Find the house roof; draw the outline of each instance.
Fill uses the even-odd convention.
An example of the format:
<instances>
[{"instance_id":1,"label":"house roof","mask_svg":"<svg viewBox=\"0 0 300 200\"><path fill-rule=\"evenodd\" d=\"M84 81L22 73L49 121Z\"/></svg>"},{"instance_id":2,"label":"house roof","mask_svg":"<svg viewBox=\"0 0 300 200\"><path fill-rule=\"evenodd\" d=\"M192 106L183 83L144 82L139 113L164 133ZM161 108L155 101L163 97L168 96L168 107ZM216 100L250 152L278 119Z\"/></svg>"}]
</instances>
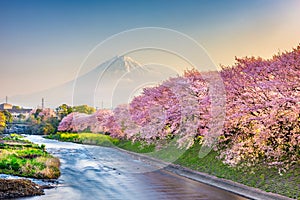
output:
<instances>
[{"instance_id":1,"label":"house roof","mask_svg":"<svg viewBox=\"0 0 300 200\"><path fill-rule=\"evenodd\" d=\"M12 113L16 113L21 114L22 112L22 114L31 112L33 110L31 109L5 109L9 112Z\"/></svg>"},{"instance_id":2,"label":"house roof","mask_svg":"<svg viewBox=\"0 0 300 200\"><path fill-rule=\"evenodd\" d=\"M28 113L32 111L32 109L18 108L17 108L14 106L10 104L6 103L2 103L1 105L0 103L0 111L6 110L11 113Z\"/></svg>"}]
</instances>

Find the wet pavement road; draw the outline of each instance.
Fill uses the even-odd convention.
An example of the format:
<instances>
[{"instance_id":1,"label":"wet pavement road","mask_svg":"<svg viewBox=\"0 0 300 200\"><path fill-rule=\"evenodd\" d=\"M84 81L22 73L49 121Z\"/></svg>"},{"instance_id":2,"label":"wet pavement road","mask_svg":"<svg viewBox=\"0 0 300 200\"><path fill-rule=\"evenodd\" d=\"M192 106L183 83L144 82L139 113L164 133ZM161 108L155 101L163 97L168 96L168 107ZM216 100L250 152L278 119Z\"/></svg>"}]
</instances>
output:
<instances>
[{"instance_id":1,"label":"wet pavement road","mask_svg":"<svg viewBox=\"0 0 300 200\"><path fill-rule=\"evenodd\" d=\"M42 144L46 144L47 151L60 158L61 162L61 176L58 180L59 183L57 188L45 190L46 195L21 199L40 200L87 200L103 200L117 199L128 200L134 200L181 199L190 200L201 199L224 200L241 200L245 198L226 191L185 178L169 172L156 165L150 163L114 148L75 144L45 139L39 136L28 136L28 139L35 143Z\"/></svg>"}]
</instances>

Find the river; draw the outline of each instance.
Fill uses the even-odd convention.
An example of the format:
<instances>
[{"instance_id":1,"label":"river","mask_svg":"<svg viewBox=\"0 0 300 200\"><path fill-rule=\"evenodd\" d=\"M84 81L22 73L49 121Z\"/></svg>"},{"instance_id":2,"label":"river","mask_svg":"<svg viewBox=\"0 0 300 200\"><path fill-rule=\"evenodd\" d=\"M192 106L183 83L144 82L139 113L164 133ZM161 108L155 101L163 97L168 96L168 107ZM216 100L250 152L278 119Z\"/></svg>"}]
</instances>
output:
<instances>
[{"instance_id":1,"label":"river","mask_svg":"<svg viewBox=\"0 0 300 200\"><path fill-rule=\"evenodd\" d=\"M41 196L20 199L25 200L57 200L61 199L68 200L103 200L111 199L134 200L180 199L189 200L202 199L223 200L227 199L234 200L243 200L245 198L223 190L182 177L167 171L158 166L152 164L125 152L120 151L117 149L111 148L70 143L46 139L39 136L28 136L28 139L37 144L45 144L48 152L60 158L61 162L61 173L56 189L45 189L45 195Z\"/></svg>"}]
</instances>

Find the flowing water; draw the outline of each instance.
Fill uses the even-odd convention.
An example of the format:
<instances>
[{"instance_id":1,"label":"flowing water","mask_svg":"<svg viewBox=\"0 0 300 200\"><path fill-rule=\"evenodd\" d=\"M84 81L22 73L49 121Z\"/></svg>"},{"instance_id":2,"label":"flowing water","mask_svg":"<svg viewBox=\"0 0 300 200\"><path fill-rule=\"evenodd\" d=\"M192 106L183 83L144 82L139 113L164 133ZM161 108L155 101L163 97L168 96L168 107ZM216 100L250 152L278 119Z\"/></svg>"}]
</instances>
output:
<instances>
[{"instance_id":1,"label":"flowing water","mask_svg":"<svg viewBox=\"0 0 300 200\"><path fill-rule=\"evenodd\" d=\"M135 200L180 199L189 200L202 199L223 200L227 199L234 200L241 200L245 198L223 190L188 179L166 171L157 165L154 165L130 154L118 150L118 149L103 147L77 144L45 139L39 136L28 136L28 139L35 143L46 145L47 151L60 158L61 162L61 174L56 188L44 190L46 195L20 199L41 200L87 200L109 199Z\"/></svg>"}]
</instances>

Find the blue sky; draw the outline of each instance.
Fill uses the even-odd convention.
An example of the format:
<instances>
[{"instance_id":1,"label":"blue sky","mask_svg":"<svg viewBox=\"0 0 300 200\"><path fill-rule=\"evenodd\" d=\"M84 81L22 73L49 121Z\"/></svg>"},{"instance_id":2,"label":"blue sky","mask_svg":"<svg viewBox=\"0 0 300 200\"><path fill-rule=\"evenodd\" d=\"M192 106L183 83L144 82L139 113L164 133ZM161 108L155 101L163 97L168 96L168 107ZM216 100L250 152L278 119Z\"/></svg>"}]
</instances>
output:
<instances>
[{"instance_id":1,"label":"blue sky","mask_svg":"<svg viewBox=\"0 0 300 200\"><path fill-rule=\"evenodd\" d=\"M6 95L24 94L46 89L73 79L82 61L93 47L110 36L119 32L134 28L153 26L173 29L189 35L204 47L217 64L231 65L234 61L234 57L255 56L261 56L267 58L279 51L290 50L298 45L300 40L300 15L298 11L300 6L300 1L294 0L254 0L250 1L236 0L221 1L203 0L187 1L165 0L141 1L101 1L92 0L88 1L38 0L0 0L0 85L0 99L4 99Z\"/></svg>"}]
</instances>

